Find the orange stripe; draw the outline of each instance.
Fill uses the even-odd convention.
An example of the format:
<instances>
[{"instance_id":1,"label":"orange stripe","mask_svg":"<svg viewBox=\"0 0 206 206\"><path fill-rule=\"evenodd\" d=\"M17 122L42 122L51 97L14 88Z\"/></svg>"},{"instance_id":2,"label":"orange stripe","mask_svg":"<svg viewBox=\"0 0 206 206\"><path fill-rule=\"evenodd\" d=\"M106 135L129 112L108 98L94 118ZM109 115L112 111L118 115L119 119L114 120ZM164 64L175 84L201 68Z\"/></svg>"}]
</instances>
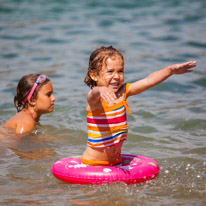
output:
<instances>
[{"instance_id":1,"label":"orange stripe","mask_svg":"<svg viewBox=\"0 0 206 206\"><path fill-rule=\"evenodd\" d=\"M126 128L127 130L128 126L129 125L125 124L120 126L111 127L107 128L109 127L96 127L88 125L87 124L87 129L92 131L103 132L107 131L111 133L112 133L120 129L125 128Z\"/></svg>"},{"instance_id":2,"label":"orange stripe","mask_svg":"<svg viewBox=\"0 0 206 206\"><path fill-rule=\"evenodd\" d=\"M106 133L102 134L96 134L91 132L93 131L89 132L88 131L88 136L93 139L98 138L102 138L100 137L104 138L106 136L111 135L115 133L119 133L126 132L129 130L127 129L123 129L125 128L121 129L120 129L111 133L110 131Z\"/></svg>"},{"instance_id":3,"label":"orange stripe","mask_svg":"<svg viewBox=\"0 0 206 206\"><path fill-rule=\"evenodd\" d=\"M84 164L98 166L110 166L115 165L121 162L122 160L120 156L120 159L117 160L112 162L108 161L98 161L94 160L96 161L92 160L87 160L82 157L81 158L81 162Z\"/></svg>"},{"instance_id":4,"label":"orange stripe","mask_svg":"<svg viewBox=\"0 0 206 206\"><path fill-rule=\"evenodd\" d=\"M119 108L124 105L123 102L120 102L114 105L110 106L109 106L105 108L99 109L94 111L88 112L87 113L88 116L95 116L96 113L98 117L101 113L105 114L106 112L110 112L111 111Z\"/></svg>"}]
</instances>

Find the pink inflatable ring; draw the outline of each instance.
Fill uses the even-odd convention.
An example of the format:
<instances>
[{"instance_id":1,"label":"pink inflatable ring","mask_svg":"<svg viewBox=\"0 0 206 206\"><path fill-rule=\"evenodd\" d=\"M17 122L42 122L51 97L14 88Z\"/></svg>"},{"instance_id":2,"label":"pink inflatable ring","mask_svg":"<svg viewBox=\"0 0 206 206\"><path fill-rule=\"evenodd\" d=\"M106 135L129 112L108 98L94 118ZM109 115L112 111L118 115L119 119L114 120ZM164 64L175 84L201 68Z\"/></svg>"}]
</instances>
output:
<instances>
[{"instance_id":1,"label":"pink inflatable ring","mask_svg":"<svg viewBox=\"0 0 206 206\"><path fill-rule=\"evenodd\" d=\"M111 166L99 166L101 167L85 165L81 163L81 157L70 157L59 160L54 163L51 170L54 176L58 179L68 183L77 184L94 184L109 183L119 181L125 182L127 184L132 184L144 182L154 179L158 174L160 169L157 163L153 160L147 157L127 154L122 154L122 159L123 165L119 167Z\"/></svg>"}]
</instances>

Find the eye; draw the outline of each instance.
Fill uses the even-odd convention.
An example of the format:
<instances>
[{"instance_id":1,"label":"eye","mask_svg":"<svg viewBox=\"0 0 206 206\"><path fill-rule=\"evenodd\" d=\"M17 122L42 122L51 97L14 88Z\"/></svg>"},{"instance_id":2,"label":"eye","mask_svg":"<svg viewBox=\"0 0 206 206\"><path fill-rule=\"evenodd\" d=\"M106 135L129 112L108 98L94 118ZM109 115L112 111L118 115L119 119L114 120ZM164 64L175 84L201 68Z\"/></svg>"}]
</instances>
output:
<instances>
[{"instance_id":1,"label":"eye","mask_svg":"<svg viewBox=\"0 0 206 206\"><path fill-rule=\"evenodd\" d=\"M48 92L46 95L49 97L54 93L52 92Z\"/></svg>"}]
</instances>

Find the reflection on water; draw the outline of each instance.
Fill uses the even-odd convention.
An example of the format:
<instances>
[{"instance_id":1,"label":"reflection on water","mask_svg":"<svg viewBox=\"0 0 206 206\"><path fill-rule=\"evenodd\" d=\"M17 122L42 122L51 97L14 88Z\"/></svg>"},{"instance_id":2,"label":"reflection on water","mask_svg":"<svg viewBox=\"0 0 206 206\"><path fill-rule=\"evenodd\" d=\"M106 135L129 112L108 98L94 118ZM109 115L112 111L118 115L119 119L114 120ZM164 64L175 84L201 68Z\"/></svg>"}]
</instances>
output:
<instances>
[{"instance_id":1,"label":"reflection on water","mask_svg":"<svg viewBox=\"0 0 206 206\"><path fill-rule=\"evenodd\" d=\"M205 52L206 44L205 40L206 22L205 14L206 4L204 0L164 1L141 0L97 1L90 0L77 2L73 0L55 1L43 1L7 0L0 3L0 125L17 112L12 104L16 86L20 78L27 73L46 73L53 83L54 93L57 99L54 113L42 116L40 123L33 132L22 136L16 136L1 127L0 162L1 166L0 183L1 195L0 204L7 205L122 205L206 205L206 117L206 76L205 67L206 63ZM123 153L136 154L150 157L156 160L161 168L159 176L152 181L144 184L126 185L120 182L100 186L88 185L70 185L55 179L49 170L56 160L70 156L81 155L85 148L87 139L85 106L88 89L83 82L87 67L89 56L92 50L102 44L115 46L123 52L125 61L125 81L131 82L144 77L157 69L183 61L196 60L197 64L194 73L172 77L163 83L139 95L127 100L133 115L128 115L129 131L128 139L123 146Z\"/></svg>"},{"instance_id":2,"label":"reflection on water","mask_svg":"<svg viewBox=\"0 0 206 206\"><path fill-rule=\"evenodd\" d=\"M50 158L54 156L55 156L56 153L51 150L53 149L49 148L43 148L30 151L27 152L18 150L19 149L9 148L10 149L21 159L28 160L38 160Z\"/></svg>"}]
</instances>

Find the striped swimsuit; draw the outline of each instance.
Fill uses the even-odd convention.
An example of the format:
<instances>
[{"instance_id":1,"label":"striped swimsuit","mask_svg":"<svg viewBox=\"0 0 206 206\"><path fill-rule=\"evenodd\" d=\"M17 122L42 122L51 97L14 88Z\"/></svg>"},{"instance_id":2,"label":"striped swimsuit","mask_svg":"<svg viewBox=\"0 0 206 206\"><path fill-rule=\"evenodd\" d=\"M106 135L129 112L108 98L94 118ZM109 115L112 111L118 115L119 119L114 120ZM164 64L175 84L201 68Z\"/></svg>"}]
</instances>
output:
<instances>
[{"instance_id":1,"label":"striped swimsuit","mask_svg":"<svg viewBox=\"0 0 206 206\"><path fill-rule=\"evenodd\" d=\"M129 109L126 101L126 97L129 85L127 82L126 87L126 89L123 101L111 106L107 106L105 102L103 102L103 109L98 110L90 112L87 112L87 123L88 137L88 141L87 145L91 147L99 148L113 146L118 144L118 143L127 139L128 127L127 121L126 118L126 108L129 113L131 113Z\"/></svg>"}]
</instances>

